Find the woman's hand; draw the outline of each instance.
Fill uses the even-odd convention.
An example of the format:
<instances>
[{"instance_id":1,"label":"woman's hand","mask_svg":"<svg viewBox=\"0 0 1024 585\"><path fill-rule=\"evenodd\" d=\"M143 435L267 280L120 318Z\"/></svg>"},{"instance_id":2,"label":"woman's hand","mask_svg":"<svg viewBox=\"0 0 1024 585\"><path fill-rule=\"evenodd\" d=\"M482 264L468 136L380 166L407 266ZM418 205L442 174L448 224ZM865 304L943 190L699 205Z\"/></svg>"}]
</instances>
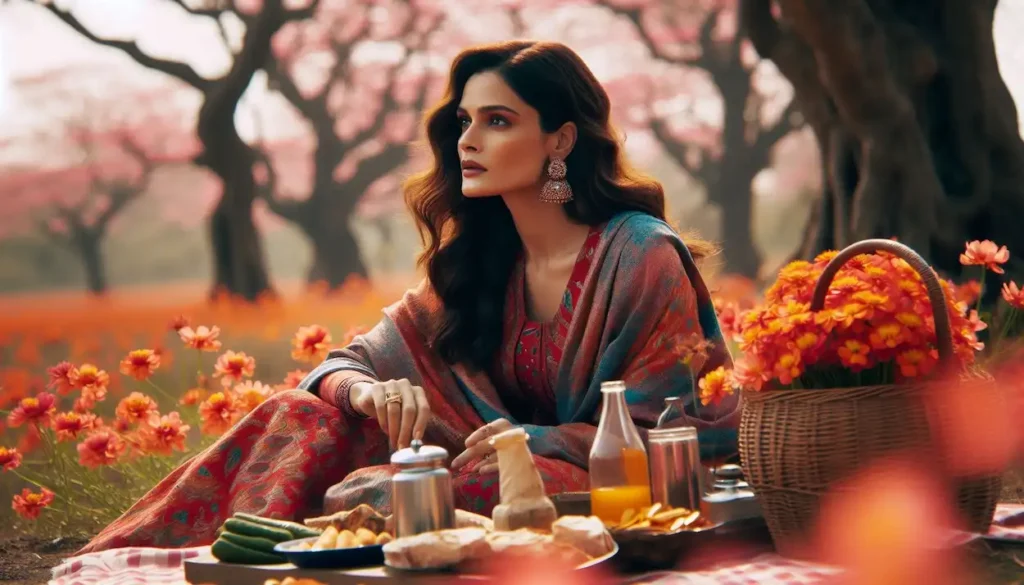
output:
<instances>
[{"instance_id":1,"label":"woman's hand","mask_svg":"<svg viewBox=\"0 0 1024 585\"><path fill-rule=\"evenodd\" d=\"M489 438L514 427L507 419L499 419L483 426L469 435L465 442L467 449L453 460L450 466L454 469L459 469L478 457L482 458L471 470L482 474L498 471L496 452L489 442Z\"/></svg>"},{"instance_id":2,"label":"woman's hand","mask_svg":"<svg viewBox=\"0 0 1024 585\"><path fill-rule=\"evenodd\" d=\"M409 446L413 438L422 440L431 412L422 387L412 385L407 379L373 383L360 382L353 385L348 398L355 411L377 421L381 429L388 435L391 448L404 448Z\"/></svg>"}]
</instances>

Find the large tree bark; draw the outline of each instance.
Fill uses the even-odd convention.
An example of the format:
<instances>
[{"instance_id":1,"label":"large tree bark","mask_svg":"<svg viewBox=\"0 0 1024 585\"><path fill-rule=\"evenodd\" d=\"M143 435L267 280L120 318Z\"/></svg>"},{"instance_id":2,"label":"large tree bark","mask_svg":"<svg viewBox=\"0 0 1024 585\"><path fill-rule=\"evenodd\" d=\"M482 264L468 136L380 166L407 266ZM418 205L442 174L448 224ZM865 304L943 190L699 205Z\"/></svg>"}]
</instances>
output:
<instances>
[{"instance_id":1,"label":"large tree bark","mask_svg":"<svg viewBox=\"0 0 1024 585\"><path fill-rule=\"evenodd\" d=\"M794 85L797 101L819 138L828 192L808 229L803 253L809 256L827 248L836 248L869 237L895 237L918 251L939 270L954 278L962 276L958 257L966 240L991 239L1010 248L1009 276L1024 277L1024 232L1018 225L1024 211L1024 146L1019 135L1017 110L998 70L992 35L995 0L937 0L927 6L896 0L778 0L781 16L777 20L771 13L770 0L743 0L744 25L761 56L772 59Z\"/></svg>"},{"instance_id":2,"label":"large tree bark","mask_svg":"<svg viewBox=\"0 0 1024 585\"><path fill-rule=\"evenodd\" d=\"M102 297L107 291L108 287L103 255L101 249L101 239L93 237L80 240L77 247L85 272L87 287L91 294Z\"/></svg>"}]
</instances>

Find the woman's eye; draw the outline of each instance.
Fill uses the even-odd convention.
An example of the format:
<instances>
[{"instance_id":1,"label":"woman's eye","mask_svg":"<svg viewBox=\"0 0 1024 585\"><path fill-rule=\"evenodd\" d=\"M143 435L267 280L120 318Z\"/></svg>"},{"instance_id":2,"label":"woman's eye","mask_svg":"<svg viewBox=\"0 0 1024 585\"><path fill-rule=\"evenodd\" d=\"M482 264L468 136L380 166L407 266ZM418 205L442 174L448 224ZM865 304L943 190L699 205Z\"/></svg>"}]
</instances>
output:
<instances>
[{"instance_id":1,"label":"woman's eye","mask_svg":"<svg viewBox=\"0 0 1024 585\"><path fill-rule=\"evenodd\" d=\"M471 122L468 118L464 117L460 117L459 119L458 117L458 124L460 128L464 130L465 129L469 126Z\"/></svg>"},{"instance_id":2,"label":"woman's eye","mask_svg":"<svg viewBox=\"0 0 1024 585\"><path fill-rule=\"evenodd\" d=\"M509 121L499 116L493 116L490 120L490 124L496 126L507 126Z\"/></svg>"}]
</instances>

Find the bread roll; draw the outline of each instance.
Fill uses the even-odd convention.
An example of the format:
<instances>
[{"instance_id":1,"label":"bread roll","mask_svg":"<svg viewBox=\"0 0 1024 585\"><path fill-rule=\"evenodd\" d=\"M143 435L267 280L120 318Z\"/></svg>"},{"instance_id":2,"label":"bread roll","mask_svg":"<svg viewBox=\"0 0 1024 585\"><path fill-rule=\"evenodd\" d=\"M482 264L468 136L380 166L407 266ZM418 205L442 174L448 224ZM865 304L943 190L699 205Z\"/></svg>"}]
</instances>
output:
<instances>
[{"instance_id":1,"label":"bread roll","mask_svg":"<svg viewBox=\"0 0 1024 585\"><path fill-rule=\"evenodd\" d=\"M387 565L401 569L437 569L456 565L466 560L482 558L491 552L486 539L487 531L481 528L457 528L398 538L383 545L383 551Z\"/></svg>"},{"instance_id":2,"label":"bread roll","mask_svg":"<svg viewBox=\"0 0 1024 585\"><path fill-rule=\"evenodd\" d=\"M564 543L582 551L591 557L598 557L608 553L614 548L614 542L612 537L601 520L595 516L564 516L552 523L552 535L555 542Z\"/></svg>"}]
</instances>

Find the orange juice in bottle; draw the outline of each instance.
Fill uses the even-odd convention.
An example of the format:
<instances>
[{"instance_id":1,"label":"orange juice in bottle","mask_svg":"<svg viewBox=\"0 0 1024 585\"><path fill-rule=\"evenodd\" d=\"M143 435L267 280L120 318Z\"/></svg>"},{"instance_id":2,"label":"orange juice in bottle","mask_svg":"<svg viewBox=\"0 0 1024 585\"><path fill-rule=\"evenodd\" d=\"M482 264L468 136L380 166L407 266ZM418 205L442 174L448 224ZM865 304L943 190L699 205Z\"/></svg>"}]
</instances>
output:
<instances>
[{"instance_id":1,"label":"orange juice in bottle","mask_svg":"<svg viewBox=\"0 0 1024 585\"><path fill-rule=\"evenodd\" d=\"M607 524L618 524L626 510L636 511L651 504L651 496L647 456L645 448L635 425L629 415L628 407L625 401L625 384L619 381L603 383L601 389L603 400L601 417L589 458L589 476L592 513Z\"/></svg>"}]
</instances>

